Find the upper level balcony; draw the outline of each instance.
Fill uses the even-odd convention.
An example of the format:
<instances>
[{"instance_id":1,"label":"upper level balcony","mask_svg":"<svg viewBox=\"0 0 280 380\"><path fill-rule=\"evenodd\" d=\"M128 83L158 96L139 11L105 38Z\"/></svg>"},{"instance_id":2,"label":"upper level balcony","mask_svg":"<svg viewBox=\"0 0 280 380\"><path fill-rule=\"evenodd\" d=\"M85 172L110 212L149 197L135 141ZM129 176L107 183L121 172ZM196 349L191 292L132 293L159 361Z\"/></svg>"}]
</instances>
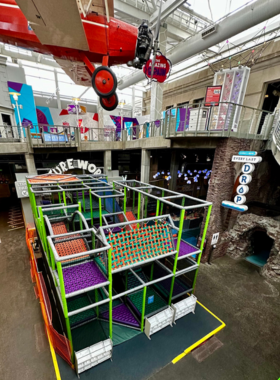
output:
<instances>
[{"instance_id":1,"label":"upper level balcony","mask_svg":"<svg viewBox=\"0 0 280 380\"><path fill-rule=\"evenodd\" d=\"M274 113L233 103L222 103L208 107L203 104L190 104L184 107L173 108L163 112L163 119L119 130L114 127L94 128L54 125L41 125L35 126L31 129L27 126L0 126L0 154L10 153L22 153L39 149L71 148L80 151L124 149L139 149L144 148L148 149L167 148L186 137L199 138L208 140L212 138L226 138L230 137L263 140L271 140L273 134L276 146L280 146L280 126L275 127L278 112Z\"/></svg>"}]
</instances>

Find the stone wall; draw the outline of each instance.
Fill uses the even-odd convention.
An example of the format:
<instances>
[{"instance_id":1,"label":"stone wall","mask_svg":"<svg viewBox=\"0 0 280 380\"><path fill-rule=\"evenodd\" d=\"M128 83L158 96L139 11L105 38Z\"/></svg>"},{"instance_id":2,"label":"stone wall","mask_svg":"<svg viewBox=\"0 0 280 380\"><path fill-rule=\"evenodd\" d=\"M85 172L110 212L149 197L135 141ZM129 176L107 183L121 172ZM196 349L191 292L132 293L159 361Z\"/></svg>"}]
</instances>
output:
<instances>
[{"instance_id":1,"label":"stone wall","mask_svg":"<svg viewBox=\"0 0 280 380\"><path fill-rule=\"evenodd\" d=\"M226 231L221 234L215 250L215 256L223 256L225 253L233 258L244 258L252 254L251 236L257 229L266 231L267 235L272 238L274 242L267 264L262 268L261 273L266 277L280 282L280 221L268 217L258 216L254 214L250 214L239 214L234 226L230 231Z\"/></svg>"},{"instance_id":2,"label":"stone wall","mask_svg":"<svg viewBox=\"0 0 280 380\"><path fill-rule=\"evenodd\" d=\"M225 228L225 225L229 210L221 206L222 201L227 200L231 200L236 174L235 164L231 162L232 155L236 154L241 150L250 150L251 141L249 140L230 138L224 138L219 141L216 148L213 162L211 178L208 189L207 200L208 201L213 203L211 217L206 238L207 238L207 242L205 250L204 249L202 260L206 261L210 251L210 243L212 234L218 232L223 232ZM232 211L232 217L236 216L236 212Z\"/></svg>"},{"instance_id":3,"label":"stone wall","mask_svg":"<svg viewBox=\"0 0 280 380\"><path fill-rule=\"evenodd\" d=\"M231 156L237 154L241 150L254 150L259 152L263 159L262 163L256 164L256 168L252 175L252 181L249 185L249 192L246 196L249 207L248 213L254 213L259 216L269 216L265 208L261 208L250 204L250 202L258 202L263 205L276 206L280 207L280 168L269 150L262 153L262 142L242 139L222 139L218 144L215 153L213 162L212 173L207 196L207 201L212 202L213 204L211 217L207 235L207 242L202 259L205 263L209 254L211 246L210 245L212 234L217 232L221 233L232 228L235 224L239 212L227 209L221 206L222 201L226 200L231 201L235 182L241 172L242 164L231 162ZM212 258L216 258L226 254L226 252L214 250Z\"/></svg>"}]
</instances>

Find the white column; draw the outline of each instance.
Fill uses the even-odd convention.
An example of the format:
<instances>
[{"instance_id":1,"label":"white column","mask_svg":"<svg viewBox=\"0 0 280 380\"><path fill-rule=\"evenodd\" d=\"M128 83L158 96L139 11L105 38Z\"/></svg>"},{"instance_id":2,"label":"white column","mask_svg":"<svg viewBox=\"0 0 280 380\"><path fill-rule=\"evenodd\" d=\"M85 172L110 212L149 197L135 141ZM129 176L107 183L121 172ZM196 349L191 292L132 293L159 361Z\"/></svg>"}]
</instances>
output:
<instances>
[{"instance_id":1,"label":"white column","mask_svg":"<svg viewBox=\"0 0 280 380\"><path fill-rule=\"evenodd\" d=\"M60 97L59 88L59 84L58 80L57 71L58 70L54 69L54 73L55 83L56 89L57 103L58 109L62 109Z\"/></svg>"},{"instance_id":2,"label":"white column","mask_svg":"<svg viewBox=\"0 0 280 380\"><path fill-rule=\"evenodd\" d=\"M161 119L162 111L163 92L164 84L162 83L152 82L151 87L151 97L150 116L150 120L153 121ZM166 51L167 34L167 30L166 26L161 26L160 28L159 39L159 47L162 54L165 55Z\"/></svg>"},{"instance_id":3,"label":"white column","mask_svg":"<svg viewBox=\"0 0 280 380\"><path fill-rule=\"evenodd\" d=\"M107 174L109 173L107 172L112 170L112 152L111 150L108 150L104 151L104 161L103 159L104 173Z\"/></svg>"},{"instance_id":4,"label":"white column","mask_svg":"<svg viewBox=\"0 0 280 380\"><path fill-rule=\"evenodd\" d=\"M104 139L104 110L100 104L100 101L98 97L97 111L98 113L98 140L101 141L99 140L103 141Z\"/></svg>"},{"instance_id":5,"label":"white column","mask_svg":"<svg viewBox=\"0 0 280 380\"><path fill-rule=\"evenodd\" d=\"M145 149L142 149L141 154L141 182L149 183L150 171L150 151Z\"/></svg>"},{"instance_id":6,"label":"white column","mask_svg":"<svg viewBox=\"0 0 280 380\"><path fill-rule=\"evenodd\" d=\"M25 160L28 174L31 175L37 175L37 172L35 164L34 155L29 153L26 153L25 156Z\"/></svg>"}]
</instances>

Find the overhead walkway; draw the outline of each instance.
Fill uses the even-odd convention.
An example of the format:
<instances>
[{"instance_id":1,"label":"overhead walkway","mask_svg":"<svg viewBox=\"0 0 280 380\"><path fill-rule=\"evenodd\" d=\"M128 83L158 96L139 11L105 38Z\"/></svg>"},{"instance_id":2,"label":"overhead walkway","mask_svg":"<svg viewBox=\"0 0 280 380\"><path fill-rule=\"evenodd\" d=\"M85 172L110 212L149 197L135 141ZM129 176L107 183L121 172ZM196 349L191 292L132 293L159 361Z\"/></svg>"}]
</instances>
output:
<instances>
[{"instance_id":1,"label":"overhead walkway","mask_svg":"<svg viewBox=\"0 0 280 380\"><path fill-rule=\"evenodd\" d=\"M120 135L113 127L109 136L106 128L95 128L91 130L89 135L94 137L85 139L79 128L71 126L71 134L66 126L48 126L50 138L46 139L45 132L34 135L28 129L21 127L9 127L17 133L2 132L0 139L0 152L15 154L27 153L32 148L36 154L36 149L46 149L69 148L84 152L95 150L103 151L108 150L181 148L179 142L186 138L199 139L208 143L216 141L220 138L226 138L233 137L237 138L267 141L272 139L272 130L275 123L275 114L267 111L229 102L221 102L216 106L206 107L203 103L195 104L174 108L164 111L162 119L139 125L123 130ZM59 131L52 136L52 130Z\"/></svg>"}]
</instances>

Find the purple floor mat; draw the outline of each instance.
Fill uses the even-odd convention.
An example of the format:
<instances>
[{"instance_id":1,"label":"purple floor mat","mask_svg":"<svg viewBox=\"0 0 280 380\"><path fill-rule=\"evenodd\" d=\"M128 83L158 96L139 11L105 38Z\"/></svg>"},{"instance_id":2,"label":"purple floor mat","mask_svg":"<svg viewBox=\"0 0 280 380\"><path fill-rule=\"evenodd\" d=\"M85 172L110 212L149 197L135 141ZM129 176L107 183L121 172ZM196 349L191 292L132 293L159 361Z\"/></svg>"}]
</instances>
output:
<instances>
[{"instance_id":1,"label":"purple floor mat","mask_svg":"<svg viewBox=\"0 0 280 380\"><path fill-rule=\"evenodd\" d=\"M195 252L199 250L199 248L194 247L185 242L186 241L181 240L179 253L179 257L184 256L193 252ZM177 239L174 239L174 244L176 249L177 242Z\"/></svg>"},{"instance_id":2,"label":"purple floor mat","mask_svg":"<svg viewBox=\"0 0 280 380\"><path fill-rule=\"evenodd\" d=\"M95 262L91 261L92 262L88 262L70 267L64 268L63 270L63 274L65 289L65 293L67 294L83 289L96 285L100 283L106 282L107 280L99 269Z\"/></svg>"},{"instance_id":3,"label":"purple floor mat","mask_svg":"<svg viewBox=\"0 0 280 380\"><path fill-rule=\"evenodd\" d=\"M138 322L135 318L134 316L125 304L121 304L113 308L112 314L112 318L114 322L117 322L126 324L135 327L140 327L139 323ZM103 313L100 315L105 319L109 319L109 311L107 311Z\"/></svg>"}]
</instances>

